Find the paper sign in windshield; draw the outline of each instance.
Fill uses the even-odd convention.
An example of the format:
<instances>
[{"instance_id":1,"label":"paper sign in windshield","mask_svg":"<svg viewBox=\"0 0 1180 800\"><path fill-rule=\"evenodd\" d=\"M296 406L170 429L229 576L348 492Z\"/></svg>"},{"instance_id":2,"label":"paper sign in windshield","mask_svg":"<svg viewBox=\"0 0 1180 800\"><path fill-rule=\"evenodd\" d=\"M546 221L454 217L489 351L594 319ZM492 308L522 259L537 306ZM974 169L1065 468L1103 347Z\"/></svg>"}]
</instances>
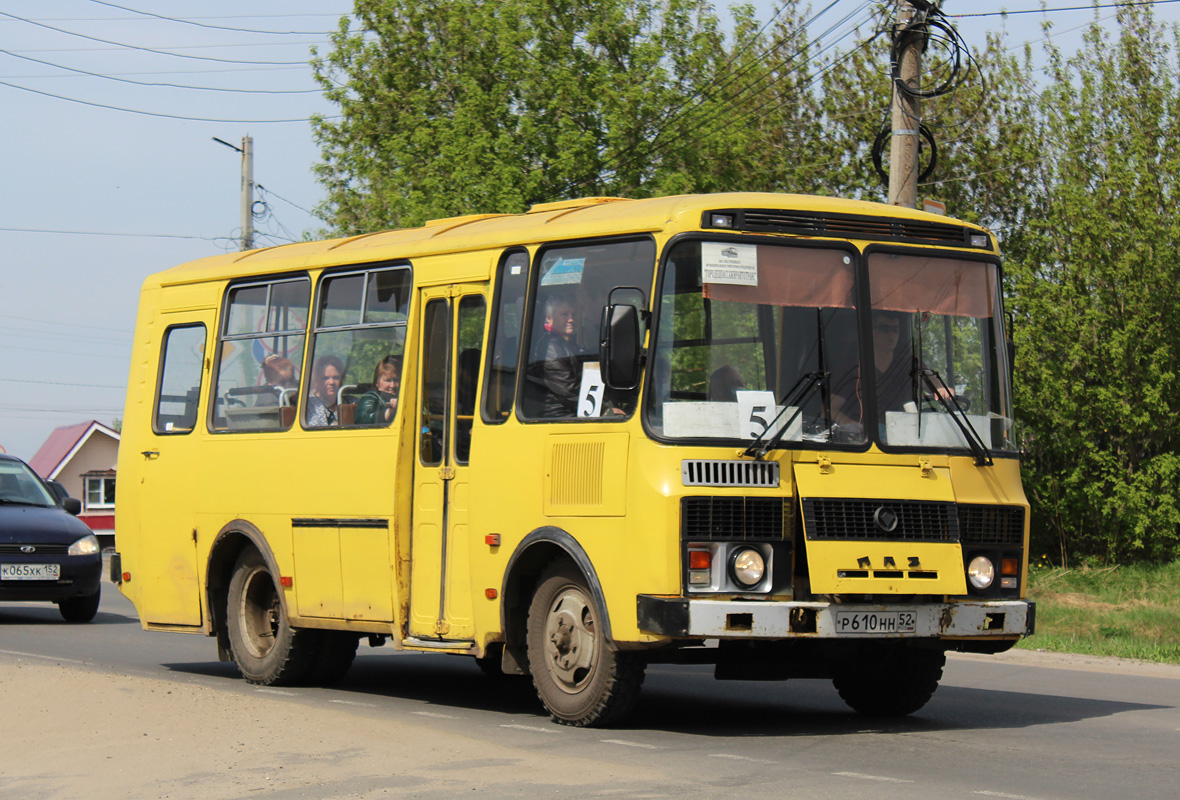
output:
<instances>
[{"instance_id":1,"label":"paper sign in windshield","mask_svg":"<svg viewBox=\"0 0 1180 800\"><path fill-rule=\"evenodd\" d=\"M702 281L705 283L758 286L757 251L756 246L705 242L701 244L702 262Z\"/></svg>"},{"instance_id":2,"label":"paper sign in windshield","mask_svg":"<svg viewBox=\"0 0 1180 800\"><path fill-rule=\"evenodd\" d=\"M564 285L575 285L580 284L584 267L584 258L563 259L559 258L541 280L541 285L545 286Z\"/></svg>"}]
</instances>

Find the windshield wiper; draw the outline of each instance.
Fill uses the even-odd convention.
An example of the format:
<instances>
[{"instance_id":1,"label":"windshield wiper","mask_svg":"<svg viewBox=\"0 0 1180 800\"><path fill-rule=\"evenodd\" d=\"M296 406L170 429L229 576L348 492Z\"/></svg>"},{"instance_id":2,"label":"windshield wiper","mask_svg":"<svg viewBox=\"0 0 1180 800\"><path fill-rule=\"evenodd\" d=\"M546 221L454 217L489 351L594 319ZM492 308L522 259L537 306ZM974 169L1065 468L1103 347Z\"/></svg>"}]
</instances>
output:
<instances>
[{"instance_id":1,"label":"windshield wiper","mask_svg":"<svg viewBox=\"0 0 1180 800\"><path fill-rule=\"evenodd\" d=\"M911 374L928 387L935 398L942 404L961 431L971 450L977 466L993 466L993 461L989 450L967 416L965 411L959 404L954 394L943 380L937 371L916 366Z\"/></svg>"},{"instance_id":2,"label":"windshield wiper","mask_svg":"<svg viewBox=\"0 0 1180 800\"><path fill-rule=\"evenodd\" d=\"M778 412L767 427L756 437L748 448L743 452L741 456L751 456L759 460L763 459L768 451L778 446L793 422L803 412L803 402L816 390L827 382L830 373L823 371L804 373L782 400L782 410ZM767 433L774 428L777 421L791 406L795 406L795 411L769 440L763 441Z\"/></svg>"}]
</instances>

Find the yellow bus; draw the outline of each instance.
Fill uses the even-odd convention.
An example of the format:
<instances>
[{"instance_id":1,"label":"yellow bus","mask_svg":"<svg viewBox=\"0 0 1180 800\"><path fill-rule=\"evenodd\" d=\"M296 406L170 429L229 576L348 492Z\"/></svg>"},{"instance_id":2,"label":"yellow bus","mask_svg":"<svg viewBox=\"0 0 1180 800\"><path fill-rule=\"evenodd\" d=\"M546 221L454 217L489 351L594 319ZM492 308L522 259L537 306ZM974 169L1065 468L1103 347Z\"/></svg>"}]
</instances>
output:
<instances>
[{"instance_id":1,"label":"yellow bus","mask_svg":"<svg viewBox=\"0 0 1180 800\"><path fill-rule=\"evenodd\" d=\"M937 687L948 650L999 653L1033 631L1034 605L1026 600L1029 527L1011 404L1011 349L1005 328L997 241L980 227L912 210L858 201L779 194L734 193L635 200L601 197L537 205L526 213L434 219L421 227L211 257L153 275L142 288L118 466L122 488L111 577L135 606L145 629L205 634L253 684L322 684L344 677L362 640L403 650L472 655L486 671L528 675L554 721L585 726L615 723L632 708L650 663L712 663L720 679L829 678L849 706L868 715L904 715L923 707Z\"/></svg>"}]
</instances>

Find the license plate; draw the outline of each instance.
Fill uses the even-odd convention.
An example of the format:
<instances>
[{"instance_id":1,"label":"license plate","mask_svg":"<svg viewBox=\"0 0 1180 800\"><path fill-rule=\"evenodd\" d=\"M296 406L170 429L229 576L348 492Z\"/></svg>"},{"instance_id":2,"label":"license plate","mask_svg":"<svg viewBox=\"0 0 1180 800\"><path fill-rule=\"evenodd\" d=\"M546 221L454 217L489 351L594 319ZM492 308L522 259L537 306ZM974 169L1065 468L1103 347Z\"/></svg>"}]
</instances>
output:
<instances>
[{"instance_id":1,"label":"license plate","mask_svg":"<svg viewBox=\"0 0 1180 800\"><path fill-rule=\"evenodd\" d=\"M60 564L0 564L0 580L58 580L60 572Z\"/></svg>"},{"instance_id":2,"label":"license plate","mask_svg":"<svg viewBox=\"0 0 1180 800\"><path fill-rule=\"evenodd\" d=\"M836 615L836 634L855 634L860 635L914 633L916 628L916 613L907 611L887 612L838 611Z\"/></svg>"}]
</instances>

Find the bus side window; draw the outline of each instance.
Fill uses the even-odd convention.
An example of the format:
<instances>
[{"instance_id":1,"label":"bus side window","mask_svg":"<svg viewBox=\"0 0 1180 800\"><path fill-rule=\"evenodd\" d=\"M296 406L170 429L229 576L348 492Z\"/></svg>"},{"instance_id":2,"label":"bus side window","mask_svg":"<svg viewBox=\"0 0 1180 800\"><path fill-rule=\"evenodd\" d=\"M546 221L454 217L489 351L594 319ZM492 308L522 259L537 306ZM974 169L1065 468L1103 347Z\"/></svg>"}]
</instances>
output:
<instances>
[{"instance_id":1,"label":"bus side window","mask_svg":"<svg viewBox=\"0 0 1180 800\"><path fill-rule=\"evenodd\" d=\"M528 276L528 253L514 250L503 257L498 274L494 314L490 334L492 344L486 362L483 393L482 420L489 424L500 424L511 415L515 391L518 366L524 305Z\"/></svg>"},{"instance_id":2,"label":"bus side window","mask_svg":"<svg viewBox=\"0 0 1180 800\"><path fill-rule=\"evenodd\" d=\"M213 412L210 418L210 429L214 431L243 431L286 430L294 420L293 412L284 411L296 397L304 346L310 294L310 282L305 276L293 279L275 280L230 286L227 294L218 346L217 376L213 394Z\"/></svg>"},{"instance_id":3,"label":"bus side window","mask_svg":"<svg viewBox=\"0 0 1180 800\"><path fill-rule=\"evenodd\" d=\"M153 429L157 434L190 433L196 425L198 402L202 380L205 349L206 330L205 325L199 324L169 328L165 334L161 357L160 379L157 388Z\"/></svg>"},{"instance_id":4,"label":"bus side window","mask_svg":"<svg viewBox=\"0 0 1180 800\"><path fill-rule=\"evenodd\" d=\"M456 412L455 431L455 455L457 463L468 463L476 402L476 392L483 341L483 332L486 313L486 304L482 295L468 295L461 298L458 308L458 327L457 336L458 354L455 401Z\"/></svg>"}]
</instances>

